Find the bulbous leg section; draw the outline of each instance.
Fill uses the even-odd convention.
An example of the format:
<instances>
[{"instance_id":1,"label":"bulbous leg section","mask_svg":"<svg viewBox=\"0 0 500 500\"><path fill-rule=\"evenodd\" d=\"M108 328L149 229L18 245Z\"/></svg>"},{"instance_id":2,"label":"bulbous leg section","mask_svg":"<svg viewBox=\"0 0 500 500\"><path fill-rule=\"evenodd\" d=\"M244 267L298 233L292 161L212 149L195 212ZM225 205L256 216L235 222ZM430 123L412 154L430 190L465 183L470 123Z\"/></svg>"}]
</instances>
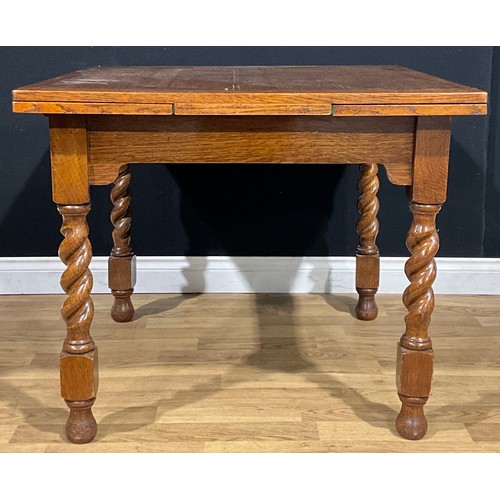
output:
<instances>
[{"instance_id":1,"label":"bulbous leg section","mask_svg":"<svg viewBox=\"0 0 500 500\"><path fill-rule=\"evenodd\" d=\"M428 398L413 398L399 395L402 405L401 409L396 421L396 431L403 437L410 440L418 440L423 438L427 432L428 425L427 420L424 414L423 408Z\"/></svg>"},{"instance_id":2,"label":"bulbous leg section","mask_svg":"<svg viewBox=\"0 0 500 500\"><path fill-rule=\"evenodd\" d=\"M114 297L114 302L111 311L111 315L113 320L117 322L128 322L132 320L134 316L134 307L130 298L133 291L133 289L129 290L113 290L112 293Z\"/></svg>"},{"instance_id":3,"label":"bulbous leg section","mask_svg":"<svg viewBox=\"0 0 500 500\"><path fill-rule=\"evenodd\" d=\"M359 295L357 304L355 310L356 317L361 320L365 321L369 321L373 320L377 317L378 313L378 307L375 300L375 295L378 289L366 289L356 288Z\"/></svg>"},{"instance_id":4,"label":"bulbous leg section","mask_svg":"<svg viewBox=\"0 0 500 500\"><path fill-rule=\"evenodd\" d=\"M93 399L85 401L66 401L66 403L70 409L70 414L66 424L65 430L68 440L73 443L80 444L88 443L94 439L97 433L97 424L92 412L91 408L96 398Z\"/></svg>"}]
</instances>

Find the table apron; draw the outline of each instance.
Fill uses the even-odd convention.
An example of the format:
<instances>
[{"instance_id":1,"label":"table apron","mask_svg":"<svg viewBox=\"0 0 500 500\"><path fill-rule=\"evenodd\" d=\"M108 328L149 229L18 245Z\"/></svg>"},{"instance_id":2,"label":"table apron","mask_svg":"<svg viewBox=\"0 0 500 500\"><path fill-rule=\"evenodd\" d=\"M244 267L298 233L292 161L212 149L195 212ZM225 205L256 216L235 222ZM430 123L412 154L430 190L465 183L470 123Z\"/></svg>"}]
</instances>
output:
<instances>
[{"instance_id":1,"label":"table apron","mask_svg":"<svg viewBox=\"0 0 500 500\"><path fill-rule=\"evenodd\" d=\"M87 116L87 136L90 185L111 184L116 178L120 167L125 164L142 163L185 163L324 164L355 164L369 162L384 164L390 181L399 185L410 185L415 143L416 117L281 117L269 116L223 117L209 116L191 117Z\"/></svg>"}]
</instances>

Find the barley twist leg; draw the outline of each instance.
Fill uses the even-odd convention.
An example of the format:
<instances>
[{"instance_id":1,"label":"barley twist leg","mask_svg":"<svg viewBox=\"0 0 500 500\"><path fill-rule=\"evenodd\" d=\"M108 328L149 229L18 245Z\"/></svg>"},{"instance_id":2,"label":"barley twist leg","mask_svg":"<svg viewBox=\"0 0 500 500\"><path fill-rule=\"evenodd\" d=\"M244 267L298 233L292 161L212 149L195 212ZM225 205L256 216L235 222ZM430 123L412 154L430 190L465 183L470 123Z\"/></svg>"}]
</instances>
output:
<instances>
[{"instance_id":1,"label":"barley twist leg","mask_svg":"<svg viewBox=\"0 0 500 500\"><path fill-rule=\"evenodd\" d=\"M427 432L427 422L423 409L431 391L433 364L433 353L429 327L434 306L434 296L432 285L436 277L436 264L434 258L439 248L439 239L435 224L436 216L442 205L429 205L412 202L410 208L413 214L413 221L407 237L407 246L411 254L405 266L405 273L410 282L403 295L403 301L408 311L405 318L406 330L398 345L397 385L402 407L396 422L396 427L400 435L408 439L421 439Z\"/></svg>"},{"instance_id":2,"label":"barley twist leg","mask_svg":"<svg viewBox=\"0 0 500 500\"><path fill-rule=\"evenodd\" d=\"M63 220L61 230L64 238L59 247L59 255L63 263L67 266L61 277L61 285L67 296L60 312L66 324L67 332L60 359L61 394L70 409L70 413L66 426L66 434L69 440L75 443L85 443L90 441L96 436L97 426L91 408L95 400L98 384L97 349L90 333L90 327L94 314L93 302L90 296L93 282L89 266L92 256L92 251L89 239L86 217L91 208L89 204L82 205L57 205Z\"/></svg>"},{"instance_id":3,"label":"barley twist leg","mask_svg":"<svg viewBox=\"0 0 500 500\"><path fill-rule=\"evenodd\" d=\"M131 298L135 284L135 257L132 250L130 233L131 227L130 205L131 201L130 188L131 174L128 166L123 166L112 188L110 196L113 206L111 213L111 221L114 227L112 235L114 245L108 263L108 282L114 297L114 301L111 312L112 318L118 322L127 322L132 320L134 315L134 309Z\"/></svg>"},{"instance_id":4,"label":"barley twist leg","mask_svg":"<svg viewBox=\"0 0 500 500\"><path fill-rule=\"evenodd\" d=\"M380 255L376 243L379 227L377 217L379 206L377 195L379 187L378 164L365 164L360 166L361 176L358 185L359 192L358 207L360 218L357 224L357 232L359 236L359 244L356 251L356 287L359 297L355 312L358 319L365 320L372 320L377 317L378 309L375 299L379 284L379 265Z\"/></svg>"}]
</instances>

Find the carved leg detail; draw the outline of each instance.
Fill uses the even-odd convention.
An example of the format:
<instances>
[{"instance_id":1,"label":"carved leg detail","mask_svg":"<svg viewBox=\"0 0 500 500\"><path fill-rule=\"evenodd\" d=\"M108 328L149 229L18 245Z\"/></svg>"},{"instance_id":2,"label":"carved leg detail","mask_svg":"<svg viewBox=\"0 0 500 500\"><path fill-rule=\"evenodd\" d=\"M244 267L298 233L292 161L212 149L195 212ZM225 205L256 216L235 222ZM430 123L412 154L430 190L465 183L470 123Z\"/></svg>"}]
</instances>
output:
<instances>
[{"instance_id":1,"label":"carved leg detail","mask_svg":"<svg viewBox=\"0 0 500 500\"><path fill-rule=\"evenodd\" d=\"M428 205L411 202L410 207L413 214L413 221L407 237L407 247L411 254L405 266L405 272L410 282L402 297L408 312L405 318L406 330L398 345L397 368L396 378L398 393L402 406L396 422L396 428L400 435L408 439L421 439L426 434L427 424L423 408L431 392L433 365L433 353L431 339L428 332L434 305L434 297L432 286L436 276L436 266L434 258L439 248L439 239L435 223L436 216L442 205Z\"/></svg>"},{"instance_id":2,"label":"carved leg detail","mask_svg":"<svg viewBox=\"0 0 500 500\"><path fill-rule=\"evenodd\" d=\"M378 311L375 297L379 284L379 252L376 242L379 227L377 216L379 205L377 194L379 187L377 164L365 164L360 167L361 173L361 178L358 184L360 195L358 202L358 209L360 216L357 226L357 232L359 236L359 243L356 253L356 287L359 297L355 312L358 319L365 320L372 320L377 317Z\"/></svg>"},{"instance_id":3,"label":"carved leg detail","mask_svg":"<svg viewBox=\"0 0 500 500\"><path fill-rule=\"evenodd\" d=\"M108 264L108 283L114 297L114 302L111 312L112 318L118 322L127 322L132 320L134 315L134 308L130 299L135 285L136 275L136 268L135 257L131 248L130 241L131 220L130 211L131 194L129 189L131 177L129 167L125 166L121 169L112 189L110 197L114 206L111 212L111 218L114 228L112 236L114 244Z\"/></svg>"},{"instance_id":4,"label":"carved leg detail","mask_svg":"<svg viewBox=\"0 0 500 500\"><path fill-rule=\"evenodd\" d=\"M88 236L86 217L90 209L90 205L57 205L63 219L61 230L64 238L59 248L59 255L63 263L67 266L61 277L61 285L67 296L60 312L67 326L67 333L60 360L61 394L70 408L70 413L66 427L66 434L69 440L75 443L85 443L90 441L96 436L97 426L91 411L96 396L98 384L97 349L90 333L90 327L94 314L94 309L90 294L93 282L91 273L88 268L92 255L92 251Z\"/></svg>"}]
</instances>

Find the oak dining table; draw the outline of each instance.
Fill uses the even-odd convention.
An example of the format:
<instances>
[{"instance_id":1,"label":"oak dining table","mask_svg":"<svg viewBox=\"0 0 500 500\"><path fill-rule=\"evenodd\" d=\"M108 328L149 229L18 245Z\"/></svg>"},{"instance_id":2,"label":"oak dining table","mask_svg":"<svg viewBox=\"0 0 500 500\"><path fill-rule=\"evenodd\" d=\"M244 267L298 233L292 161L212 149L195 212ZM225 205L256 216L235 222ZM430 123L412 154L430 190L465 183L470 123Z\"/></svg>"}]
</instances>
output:
<instances>
[{"instance_id":1,"label":"oak dining table","mask_svg":"<svg viewBox=\"0 0 500 500\"><path fill-rule=\"evenodd\" d=\"M97 67L78 71L13 90L13 112L44 114L49 119L52 186L52 196L62 217L60 257L66 266L60 281L66 296L61 312L67 328L60 358L61 395L70 409L65 436L73 443L88 443L96 436L97 424L92 412L98 389L98 360L96 344L90 332L93 315L91 262L92 252L86 219L91 207L90 186L111 184L113 246L109 260L109 286L114 297L111 316L117 322L130 322L135 314L131 299L136 279L135 258L131 245L130 164L172 163L317 164L360 166L359 189L355 285L359 296L355 315L361 320L372 320L378 315L375 297L379 284L378 216L378 168L382 165L391 183L406 188L412 220L405 242L410 254L404 270L409 282L402 299L407 310L396 353L396 383L401 409L396 421L397 432L406 439L421 439L428 431L424 408L431 391L434 358L429 328L434 307L433 283L436 276L435 256L439 246L436 217L446 199L451 119L459 115L484 115L487 111L487 92L399 66L299 66Z\"/></svg>"}]
</instances>

